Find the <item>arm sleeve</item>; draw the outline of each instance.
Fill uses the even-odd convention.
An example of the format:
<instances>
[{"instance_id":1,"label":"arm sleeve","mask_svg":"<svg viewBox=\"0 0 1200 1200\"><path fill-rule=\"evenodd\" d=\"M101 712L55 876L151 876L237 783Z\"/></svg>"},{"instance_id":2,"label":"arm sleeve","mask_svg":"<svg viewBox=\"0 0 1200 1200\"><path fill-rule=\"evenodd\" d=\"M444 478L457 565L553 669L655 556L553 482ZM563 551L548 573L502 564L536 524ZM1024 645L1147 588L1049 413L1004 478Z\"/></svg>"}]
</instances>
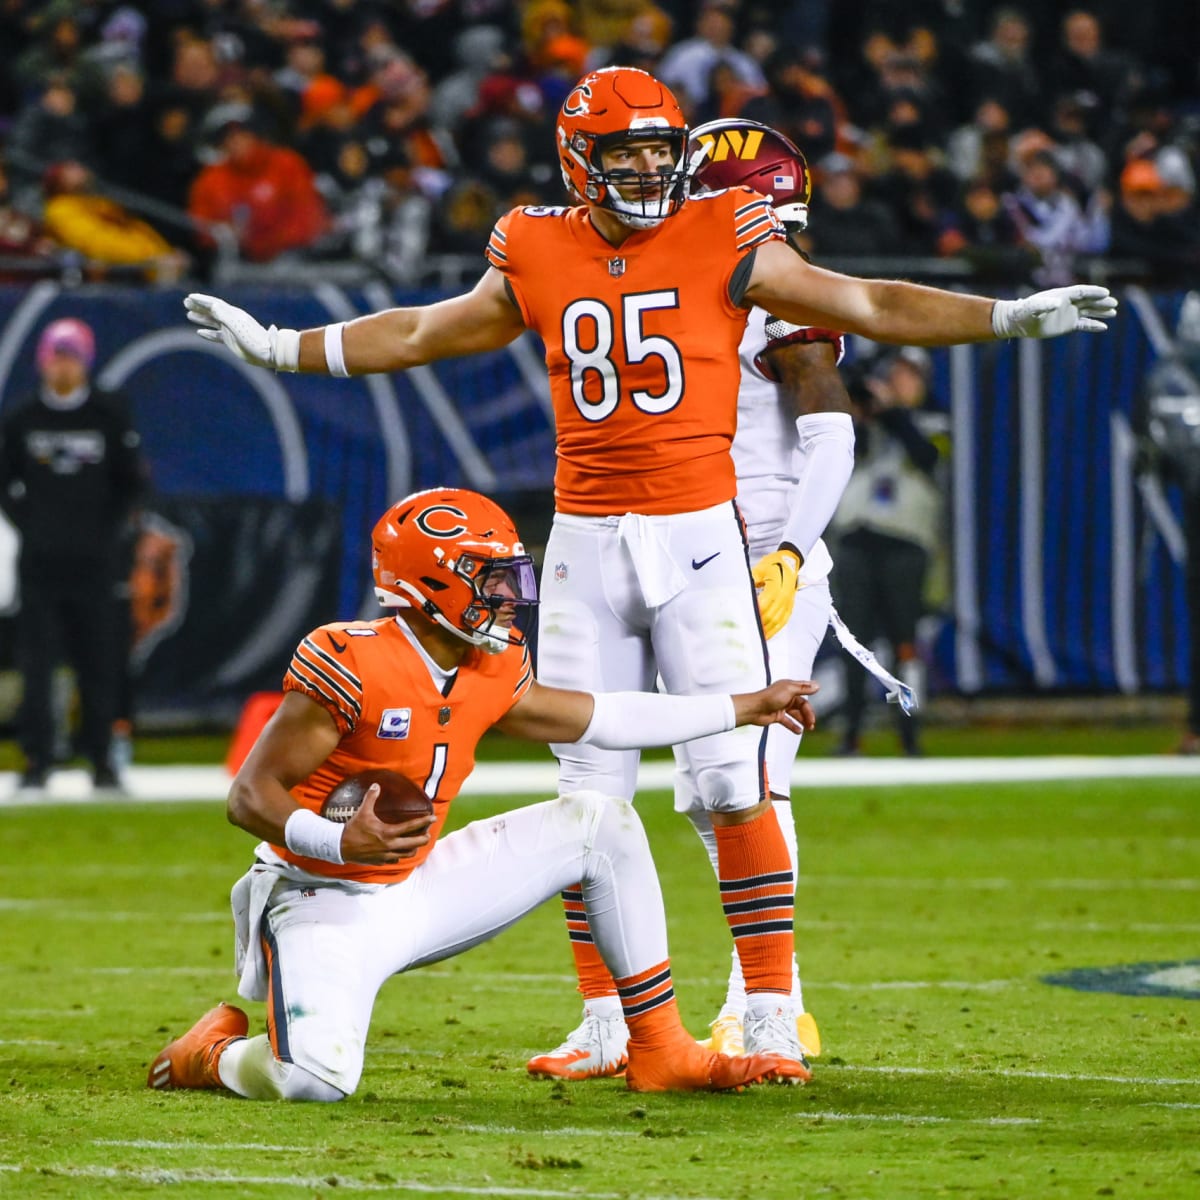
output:
<instances>
[{"instance_id":1,"label":"arm sleeve","mask_svg":"<svg viewBox=\"0 0 1200 1200\"><path fill-rule=\"evenodd\" d=\"M530 314L521 288L510 260L510 240L514 235L516 218L521 210L513 209L501 217L494 226L484 252L485 260L503 275L508 295L520 312L525 323L532 328Z\"/></svg>"},{"instance_id":2,"label":"arm sleeve","mask_svg":"<svg viewBox=\"0 0 1200 1200\"><path fill-rule=\"evenodd\" d=\"M592 719L578 743L616 750L673 745L735 728L734 702L730 695L678 696L639 692L595 693Z\"/></svg>"},{"instance_id":3,"label":"arm sleeve","mask_svg":"<svg viewBox=\"0 0 1200 1200\"><path fill-rule=\"evenodd\" d=\"M799 417L796 421L800 447L804 455L804 463L794 492L782 542L796 549L805 561L833 516L853 472L855 436L852 418L846 413L816 413Z\"/></svg>"}]
</instances>

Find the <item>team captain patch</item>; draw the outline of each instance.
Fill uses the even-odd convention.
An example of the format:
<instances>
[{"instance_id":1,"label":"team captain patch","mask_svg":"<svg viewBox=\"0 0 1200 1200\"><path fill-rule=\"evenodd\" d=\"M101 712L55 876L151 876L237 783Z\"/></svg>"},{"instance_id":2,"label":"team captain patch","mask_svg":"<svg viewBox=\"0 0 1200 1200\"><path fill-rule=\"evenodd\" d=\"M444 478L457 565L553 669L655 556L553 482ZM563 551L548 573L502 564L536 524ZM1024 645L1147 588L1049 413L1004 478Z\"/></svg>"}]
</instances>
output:
<instances>
[{"instance_id":1,"label":"team captain patch","mask_svg":"<svg viewBox=\"0 0 1200 1200\"><path fill-rule=\"evenodd\" d=\"M379 738L396 739L408 738L411 720L411 708L390 708L383 711L377 735Z\"/></svg>"}]
</instances>

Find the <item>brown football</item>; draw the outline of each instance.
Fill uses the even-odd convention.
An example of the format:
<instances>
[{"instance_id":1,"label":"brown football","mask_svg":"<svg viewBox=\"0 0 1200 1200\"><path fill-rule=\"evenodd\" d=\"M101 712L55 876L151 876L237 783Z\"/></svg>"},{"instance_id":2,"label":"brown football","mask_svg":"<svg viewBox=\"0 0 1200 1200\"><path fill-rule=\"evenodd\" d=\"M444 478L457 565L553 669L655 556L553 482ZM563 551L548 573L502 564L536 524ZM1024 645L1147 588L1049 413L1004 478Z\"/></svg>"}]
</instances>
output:
<instances>
[{"instance_id":1,"label":"brown football","mask_svg":"<svg viewBox=\"0 0 1200 1200\"><path fill-rule=\"evenodd\" d=\"M432 814L434 806L423 790L403 775L387 769L375 769L358 773L343 780L332 789L322 804L321 815L332 821L342 823L349 821L360 806L367 789L377 782L381 790L375 806L376 815L385 823L395 824Z\"/></svg>"}]
</instances>

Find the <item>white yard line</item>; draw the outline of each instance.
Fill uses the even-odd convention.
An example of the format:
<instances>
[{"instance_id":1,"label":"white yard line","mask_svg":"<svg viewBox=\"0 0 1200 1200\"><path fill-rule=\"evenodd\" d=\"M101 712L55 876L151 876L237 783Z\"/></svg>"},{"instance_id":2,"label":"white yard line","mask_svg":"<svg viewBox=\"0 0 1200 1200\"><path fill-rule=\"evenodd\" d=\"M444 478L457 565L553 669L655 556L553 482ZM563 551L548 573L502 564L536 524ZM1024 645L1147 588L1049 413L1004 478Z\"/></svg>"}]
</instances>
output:
<instances>
[{"instance_id":1,"label":"white yard line","mask_svg":"<svg viewBox=\"0 0 1200 1200\"><path fill-rule=\"evenodd\" d=\"M814 1121L844 1121L881 1122L908 1124L959 1124L997 1126L1029 1126L1042 1124L1042 1118L1024 1117L987 1117L977 1118L895 1113L882 1114L815 1111L793 1113L794 1119Z\"/></svg>"},{"instance_id":2,"label":"white yard line","mask_svg":"<svg viewBox=\"0 0 1200 1200\"><path fill-rule=\"evenodd\" d=\"M995 1077L1093 1083L1109 1083L1138 1086L1169 1087L1194 1087L1200 1082L1200 1078L1151 1077L1130 1077L1069 1072L1054 1072L997 1068L930 1068L895 1066L868 1066L849 1064L818 1064L820 1070L925 1077L984 1080Z\"/></svg>"},{"instance_id":3,"label":"white yard line","mask_svg":"<svg viewBox=\"0 0 1200 1200\"><path fill-rule=\"evenodd\" d=\"M801 791L810 787L858 787L1041 781L1098 778L1134 778L1163 777L1183 780L1200 778L1200 758L1162 756L1077 756L995 757L828 759L798 759L793 776L794 787ZM222 766L134 767L129 770L129 801L170 802L226 799L231 779ZM552 761L479 764L463 788L461 796L553 796L557 789L557 765ZM15 772L0 772L0 809L89 802L91 795L89 778L85 771L75 769L55 773L45 794L26 797L16 792L18 778ZM652 760L641 765L638 787L642 790L670 789L673 785L673 763Z\"/></svg>"},{"instance_id":4,"label":"white yard line","mask_svg":"<svg viewBox=\"0 0 1200 1200\"><path fill-rule=\"evenodd\" d=\"M226 1185L286 1187L324 1193L336 1187L338 1191L371 1192L412 1192L426 1194L523 1197L556 1200L628 1200L629 1192L591 1192L580 1189L544 1189L501 1186L475 1186L450 1182L432 1183L410 1180L381 1181L357 1179L332 1172L326 1175L256 1175L198 1168L132 1168L54 1164L37 1167L13 1163L0 1163L0 1171L36 1176L42 1179L58 1177L89 1179L125 1180L162 1186L206 1183ZM639 1200L678 1200L669 1196L644 1196Z\"/></svg>"}]
</instances>

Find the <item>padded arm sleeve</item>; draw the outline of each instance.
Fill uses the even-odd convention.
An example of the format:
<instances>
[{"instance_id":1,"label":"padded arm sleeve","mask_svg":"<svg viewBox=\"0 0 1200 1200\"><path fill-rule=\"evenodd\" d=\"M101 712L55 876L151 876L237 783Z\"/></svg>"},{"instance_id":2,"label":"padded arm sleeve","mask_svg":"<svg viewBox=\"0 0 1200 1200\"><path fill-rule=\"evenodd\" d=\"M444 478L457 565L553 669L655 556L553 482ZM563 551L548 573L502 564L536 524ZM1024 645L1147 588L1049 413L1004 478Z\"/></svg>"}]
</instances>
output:
<instances>
[{"instance_id":1,"label":"padded arm sleeve","mask_svg":"<svg viewBox=\"0 0 1200 1200\"><path fill-rule=\"evenodd\" d=\"M813 546L822 535L833 515L853 472L855 438L852 418L846 413L817 413L799 417L796 421L800 446L805 455L803 469L796 487L782 543L794 547L806 560Z\"/></svg>"},{"instance_id":2,"label":"padded arm sleeve","mask_svg":"<svg viewBox=\"0 0 1200 1200\"><path fill-rule=\"evenodd\" d=\"M593 717L578 744L594 745L602 749L619 750L673 745L735 728L734 704L731 695L679 696L640 692L595 693Z\"/></svg>"}]
</instances>

